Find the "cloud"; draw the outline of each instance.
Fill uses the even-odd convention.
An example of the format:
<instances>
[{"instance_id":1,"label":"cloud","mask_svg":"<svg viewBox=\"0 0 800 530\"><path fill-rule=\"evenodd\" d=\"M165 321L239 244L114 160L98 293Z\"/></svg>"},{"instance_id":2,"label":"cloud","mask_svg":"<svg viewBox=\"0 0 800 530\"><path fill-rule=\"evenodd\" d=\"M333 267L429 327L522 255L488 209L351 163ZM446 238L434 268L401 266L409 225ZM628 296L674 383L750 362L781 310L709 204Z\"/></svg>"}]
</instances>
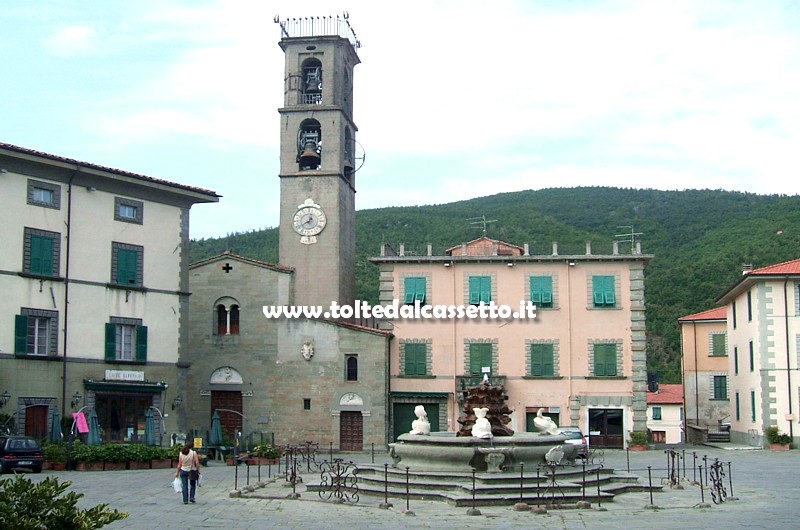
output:
<instances>
[{"instance_id":1,"label":"cloud","mask_svg":"<svg viewBox=\"0 0 800 530\"><path fill-rule=\"evenodd\" d=\"M63 57L69 57L95 53L98 51L97 32L94 28L87 26L70 26L59 29L43 40L43 46L48 52L56 56Z\"/></svg>"}]
</instances>

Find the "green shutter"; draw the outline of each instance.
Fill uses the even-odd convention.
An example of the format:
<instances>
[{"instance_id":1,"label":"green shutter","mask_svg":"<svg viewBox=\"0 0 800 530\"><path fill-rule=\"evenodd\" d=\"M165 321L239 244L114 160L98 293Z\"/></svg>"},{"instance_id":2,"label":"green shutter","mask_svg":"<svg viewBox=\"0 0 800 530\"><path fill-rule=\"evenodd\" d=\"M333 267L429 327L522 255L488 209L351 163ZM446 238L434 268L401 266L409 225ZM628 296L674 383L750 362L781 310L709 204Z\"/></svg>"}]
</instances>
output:
<instances>
[{"instance_id":1,"label":"green shutter","mask_svg":"<svg viewBox=\"0 0 800 530\"><path fill-rule=\"evenodd\" d=\"M137 250L123 249L118 249L117 254L117 283L121 285L137 285L138 262L139 254Z\"/></svg>"},{"instance_id":2,"label":"green shutter","mask_svg":"<svg viewBox=\"0 0 800 530\"><path fill-rule=\"evenodd\" d=\"M596 307L607 307L614 306L615 302L615 293L614 276L595 276L592 278L593 298L593 302Z\"/></svg>"},{"instance_id":3,"label":"green shutter","mask_svg":"<svg viewBox=\"0 0 800 530\"><path fill-rule=\"evenodd\" d=\"M145 362L147 359L147 351L148 331L147 326L137 326L136 331L137 336L136 339L137 341L136 346L135 359L138 361Z\"/></svg>"},{"instance_id":4,"label":"green shutter","mask_svg":"<svg viewBox=\"0 0 800 530\"><path fill-rule=\"evenodd\" d=\"M112 323L105 323L105 360L110 361L116 359L116 325Z\"/></svg>"},{"instance_id":5,"label":"green shutter","mask_svg":"<svg viewBox=\"0 0 800 530\"><path fill-rule=\"evenodd\" d=\"M726 335L719 333L712 335L712 355L717 356L726 356Z\"/></svg>"},{"instance_id":6,"label":"green shutter","mask_svg":"<svg viewBox=\"0 0 800 530\"><path fill-rule=\"evenodd\" d=\"M23 355L28 353L27 349L28 345L28 315L15 315L15 333L14 350L15 354L21 354Z\"/></svg>"},{"instance_id":7,"label":"green shutter","mask_svg":"<svg viewBox=\"0 0 800 530\"><path fill-rule=\"evenodd\" d=\"M43 275L53 275L53 253L54 243L53 238L37 236L31 236L30 241L31 248L30 253L30 272Z\"/></svg>"},{"instance_id":8,"label":"green shutter","mask_svg":"<svg viewBox=\"0 0 800 530\"><path fill-rule=\"evenodd\" d=\"M405 289L404 294L404 304L412 304L417 301L424 305L426 294L426 278L422 277L406 277L404 285Z\"/></svg>"},{"instance_id":9,"label":"green shutter","mask_svg":"<svg viewBox=\"0 0 800 530\"><path fill-rule=\"evenodd\" d=\"M531 357L531 375L536 376L543 376L542 367L542 357L543 353L540 345L531 345L531 349L530 353Z\"/></svg>"},{"instance_id":10,"label":"green shutter","mask_svg":"<svg viewBox=\"0 0 800 530\"><path fill-rule=\"evenodd\" d=\"M491 277L487 276L471 276L469 279L469 303L472 305L477 305L481 303L489 303L491 300Z\"/></svg>"},{"instance_id":11,"label":"green shutter","mask_svg":"<svg viewBox=\"0 0 800 530\"><path fill-rule=\"evenodd\" d=\"M427 375L427 346L423 343L404 344L405 362L405 375Z\"/></svg>"},{"instance_id":12,"label":"green shutter","mask_svg":"<svg viewBox=\"0 0 800 530\"><path fill-rule=\"evenodd\" d=\"M552 278L549 276L544 276L538 277L532 276L530 280L531 298L531 302L544 306L548 306L552 304Z\"/></svg>"},{"instance_id":13,"label":"green shutter","mask_svg":"<svg viewBox=\"0 0 800 530\"><path fill-rule=\"evenodd\" d=\"M617 376L616 359L616 344L598 344L594 346L595 364L595 376Z\"/></svg>"},{"instance_id":14,"label":"green shutter","mask_svg":"<svg viewBox=\"0 0 800 530\"><path fill-rule=\"evenodd\" d=\"M553 344L532 344L530 348L531 362L531 375L536 376L554 376Z\"/></svg>"},{"instance_id":15,"label":"green shutter","mask_svg":"<svg viewBox=\"0 0 800 530\"><path fill-rule=\"evenodd\" d=\"M476 344L470 344L469 352L470 356L470 373L473 375L483 375L482 370L483 367L492 367L492 345L487 343L478 343Z\"/></svg>"},{"instance_id":16,"label":"green shutter","mask_svg":"<svg viewBox=\"0 0 800 530\"><path fill-rule=\"evenodd\" d=\"M407 277L404 281L404 304L413 304L414 300L415 290L415 278Z\"/></svg>"},{"instance_id":17,"label":"green shutter","mask_svg":"<svg viewBox=\"0 0 800 530\"><path fill-rule=\"evenodd\" d=\"M469 277L469 304L476 305L480 303L480 288L481 286L480 277Z\"/></svg>"}]
</instances>

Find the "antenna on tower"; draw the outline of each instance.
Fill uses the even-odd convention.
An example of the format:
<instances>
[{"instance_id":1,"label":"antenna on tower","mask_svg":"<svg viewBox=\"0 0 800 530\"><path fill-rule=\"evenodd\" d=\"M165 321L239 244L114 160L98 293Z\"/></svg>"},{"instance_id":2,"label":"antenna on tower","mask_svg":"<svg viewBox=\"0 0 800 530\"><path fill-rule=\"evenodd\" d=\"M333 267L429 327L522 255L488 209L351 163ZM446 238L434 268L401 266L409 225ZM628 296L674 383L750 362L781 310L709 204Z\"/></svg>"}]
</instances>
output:
<instances>
[{"instance_id":1,"label":"antenna on tower","mask_svg":"<svg viewBox=\"0 0 800 530\"><path fill-rule=\"evenodd\" d=\"M643 233L634 231L634 227L631 225L627 225L625 226L617 226L617 229L629 229L629 232L624 233L615 235L615 240L621 243L629 243L631 246L631 253L634 253L636 246L635 244L638 238L643 235Z\"/></svg>"},{"instance_id":2,"label":"antenna on tower","mask_svg":"<svg viewBox=\"0 0 800 530\"><path fill-rule=\"evenodd\" d=\"M468 218L467 220L471 228L477 228L482 230L484 238L486 236L487 230L487 225L498 222L495 220L488 220L483 215L479 217Z\"/></svg>"}]
</instances>

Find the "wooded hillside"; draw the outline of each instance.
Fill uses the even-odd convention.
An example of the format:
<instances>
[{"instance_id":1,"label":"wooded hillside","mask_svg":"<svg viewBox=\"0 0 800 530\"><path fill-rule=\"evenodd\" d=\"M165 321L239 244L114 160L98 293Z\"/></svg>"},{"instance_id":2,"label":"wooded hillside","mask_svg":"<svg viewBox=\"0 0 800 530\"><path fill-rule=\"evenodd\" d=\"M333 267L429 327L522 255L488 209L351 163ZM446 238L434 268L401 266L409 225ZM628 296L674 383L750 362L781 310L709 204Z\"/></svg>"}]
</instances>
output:
<instances>
[{"instance_id":1,"label":"wooded hillside","mask_svg":"<svg viewBox=\"0 0 800 530\"><path fill-rule=\"evenodd\" d=\"M387 243L397 249L402 242L409 251L426 252L427 245L432 243L434 254L442 254L444 249L481 236L483 232L467 219L483 216L494 223L487 224L486 236L519 245L529 243L532 253L549 253L553 240L559 243L559 254L584 254L586 241L592 241L593 254L610 254L615 235L633 230L639 232L643 253L655 256L646 271L647 326L649 339L648 371L659 373L662 383L680 383L680 338L677 318L716 307L715 299L740 276L743 263L760 267L800 257L800 196L766 195L714 190L667 191L597 187L579 187L516 192L439 205L382 208L358 211L356 215L357 237L357 298L376 304L378 296L378 272L368 259L379 254L381 243ZM273 228L190 242L190 255L193 262L229 250L237 254L278 264L278 230Z\"/></svg>"}]
</instances>

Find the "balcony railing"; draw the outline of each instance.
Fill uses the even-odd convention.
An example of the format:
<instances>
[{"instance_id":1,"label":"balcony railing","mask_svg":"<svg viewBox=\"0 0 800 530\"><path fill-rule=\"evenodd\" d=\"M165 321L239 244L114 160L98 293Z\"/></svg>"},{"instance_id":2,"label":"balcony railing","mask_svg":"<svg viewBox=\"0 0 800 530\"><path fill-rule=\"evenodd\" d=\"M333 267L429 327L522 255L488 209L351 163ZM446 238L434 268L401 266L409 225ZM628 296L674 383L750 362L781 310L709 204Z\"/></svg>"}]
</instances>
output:
<instances>
[{"instance_id":1,"label":"balcony railing","mask_svg":"<svg viewBox=\"0 0 800 530\"><path fill-rule=\"evenodd\" d=\"M278 16L274 17L274 22L279 24L281 28L282 38L310 37L325 36L338 36L349 40L355 51L356 51L362 46L349 22L349 14L345 11L341 16L303 17L295 18L291 18L283 20Z\"/></svg>"}]
</instances>

